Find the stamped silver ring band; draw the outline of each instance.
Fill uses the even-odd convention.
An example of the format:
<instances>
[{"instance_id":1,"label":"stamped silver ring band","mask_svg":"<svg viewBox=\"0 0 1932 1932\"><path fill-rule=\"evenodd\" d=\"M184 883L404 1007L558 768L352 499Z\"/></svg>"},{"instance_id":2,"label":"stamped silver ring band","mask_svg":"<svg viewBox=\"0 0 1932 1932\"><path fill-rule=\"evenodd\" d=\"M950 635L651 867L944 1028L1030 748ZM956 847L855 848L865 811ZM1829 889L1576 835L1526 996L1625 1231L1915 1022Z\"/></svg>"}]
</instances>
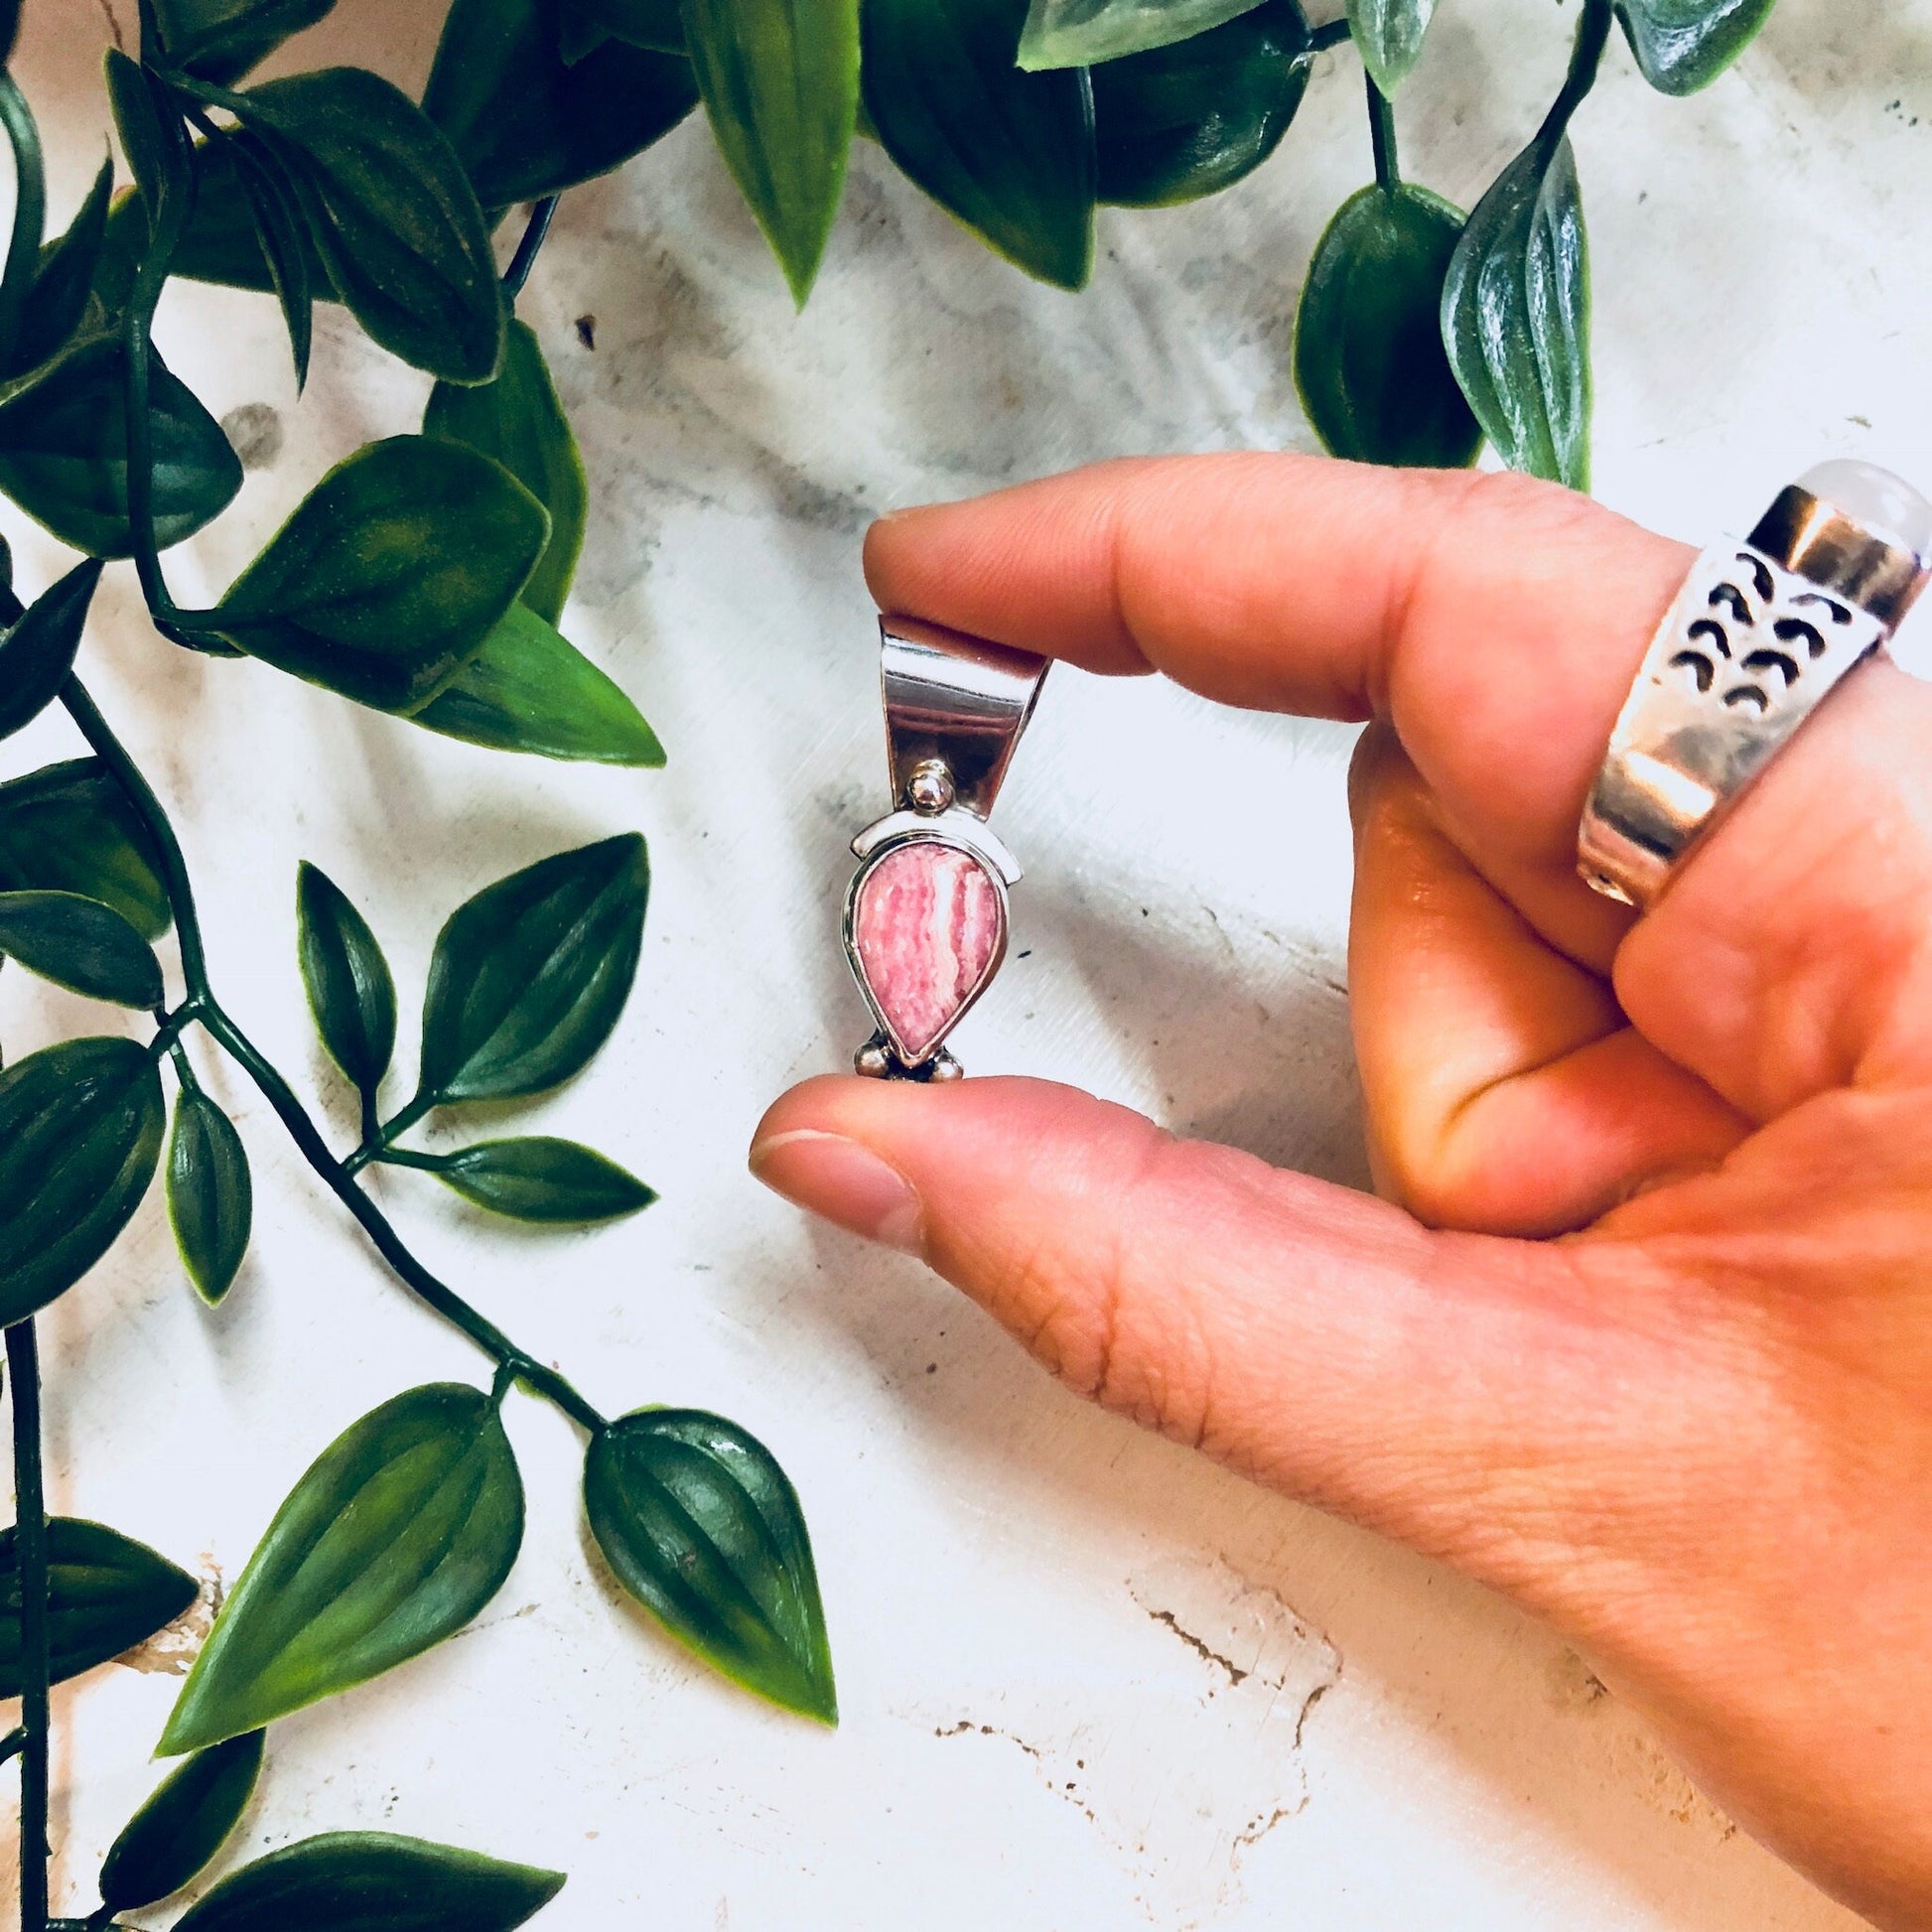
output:
<instances>
[{"instance_id":1,"label":"stamped silver ring band","mask_svg":"<svg viewBox=\"0 0 1932 1932\"><path fill-rule=\"evenodd\" d=\"M1866 464L1840 461L1820 465L1780 494L1744 541L1718 543L1700 557L1651 643L1619 717L1579 828L1579 872L1594 891L1642 909L1655 899L1683 859L1843 679L1887 641L1932 573L1932 503L1893 476Z\"/></svg>"}]
</instances>

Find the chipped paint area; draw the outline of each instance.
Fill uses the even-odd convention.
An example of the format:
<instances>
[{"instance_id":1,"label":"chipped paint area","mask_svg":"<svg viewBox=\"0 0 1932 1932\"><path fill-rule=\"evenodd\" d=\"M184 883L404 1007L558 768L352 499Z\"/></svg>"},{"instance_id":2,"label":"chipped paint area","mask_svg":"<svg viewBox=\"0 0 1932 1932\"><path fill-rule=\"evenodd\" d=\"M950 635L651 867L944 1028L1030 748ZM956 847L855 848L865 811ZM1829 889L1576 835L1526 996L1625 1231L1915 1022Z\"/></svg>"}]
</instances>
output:
<instances>
[{"instance_id":1,"label":"chipped paint area","mask_svg":"<svg viewBox=\"0 0 1932 1932\"><path fill-rule=\"evenodd\" d=\"M225 1582L219 1567L206 1554L200 1565L201 1587L195 1599L181 1615L145 1641L115 1659L115 1664L138 1673L185 1677L206 1642L225 1595Z\"/></svg>"}]
</instances>

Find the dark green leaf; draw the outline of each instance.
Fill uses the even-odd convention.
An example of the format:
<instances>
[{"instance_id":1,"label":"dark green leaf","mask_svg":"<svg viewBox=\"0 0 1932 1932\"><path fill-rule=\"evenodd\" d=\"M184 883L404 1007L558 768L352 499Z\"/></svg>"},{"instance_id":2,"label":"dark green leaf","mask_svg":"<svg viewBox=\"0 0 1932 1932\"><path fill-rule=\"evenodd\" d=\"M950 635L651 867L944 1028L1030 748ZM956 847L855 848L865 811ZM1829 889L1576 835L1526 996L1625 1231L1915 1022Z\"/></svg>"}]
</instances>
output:
<instances>
[{"instance_id":1,"label":"dark green leaf","mask_svg":"<svg viewBox=\"0 0 1932 1932\"><path fill-rule=\"evenodd\" d=\"M686 52L681 11L676 0L565 0L565 24L568 32L574 19L581 24L574 30L582 36L592 31L646 49L677 54Z\"/></svg>"},{"instance_id":2,"label":"dark green leaf","mask_svg":"<svg viewBox=\"0 0 1932 1932\"><path fill-rule=\"evenodd\" d=\"M64 346L81 328L105 242L107 217L112 192L113 165L110 159L103 164L88 195L66 233L42 248L37 276L22 318L21 330L5 371L9 375L37 366Z\"/></svg>"},{"instance_id":3,"label":"dark green leaf","mask_svg":"<svg viewBox=\"0 0 1932 1932\"><path fill-rule=\"evenodd\" d=\"M562 1873L499 1862L469 1852L385 1834L340 1832L306 1840L271 1854L226 1877L176 1922L176 1932L511 1932L547 1903L566 1882Z\"/></svg>"},{"instance_id":4,"label":"dark green leaf","mask_svg":"<svg viewBox=\"0 0 1932 1932\"><path fill-rule=\"evenodd\" d=\"M17 39L21 12L21 0L0 0L0 66L11 60Z\"/></svg>"},{"instance_id":5,"label":"dark green leaf","mask_svg":"<svg viewBox=\"0 0 1932 1932\"><path fill-rule=\"evenodd\" d=\"M236 110L245 127L273 138L295 184L314 243L340 296L372 339L413 365L450 380L481 383L494 375L501 352L504 307L484 218L458 157L434 122L393 84L364 69L343 67L268 82L237 98Z\"/></svg>"},{"instance_id":6,"label":"dark green leaf","mask_svg":"<svg viewBox=\"0 0 1932 1932\"><path fill-rule=\"evenodd\" d=\"M1483 430L1509 467L1587 489L1591 391L1587 234L1572 151L1567 137L1552 145L1540 138L1511 163L1471 214L1449 264L1444 292L1441 324L1452 366Z\"/></svg>"},{"instance_id":7,"label":"dark green leaf","mask_svg":"<svg viewBox=\"0 0 1932 1932\"><path fill-rule=\"evenodd\" d=\"M432 1647L468 1622L502 1586L521 1542L524 1512L521 1478L494 1405L483 1393L462 1384L432 1384L395 1397L354 1424L310 1467L282 1506L217 1617L165 1727L160 1754L191 1751L253 1728L373 1678Z\"/></svg>"},{"instance_id":8,"label":"dark green leaf","mask_svg":"<svg viewBox=\"0 0 1932 1932\"><path fill-rule=\"evenodd\" d=\"M0 639L0 739L21 730L55 700L72 668L91 600L103 566L91 558L76 567L44 593Z\"/></svg>"},{"instance_id":9,"label":"dark green leaf","mask_svg":"<svg viewBox=\"0 0 1932 1932\"><path fill-rule=\"evenodd\" d=\"M1346 0L1350 34L1373 80L1383 94L1392 97L1419 58L1437 0Z\"/></svg>"},{"instance_id":10,"label":"dark green leaf","mask_svg":"<svg viewBox=\"0 0 1932 1932\"><path fill-rule=\"evenodd\" d=\"M1094 65L1186 40L1208 31L1245 12L1257 0L1032 0L1018 52L1019 66L1030 71L1074 68Z\"/></svg>"},{"instance_id":11,"label":"dark green leaf","mask_svg":"<svg viewBox=\"0 0 1932 1932\"><path fill-rule=\"evenodd\" d=\"M539 1223L576 1224L629 1215L651 1204L658 1196L628 1173L597 1152L565 1140L547 1137L526 1137L483 1143L443 1158L436 1172L453 1189L476 1204L512 1218Z\"/></svg>"},{"instance_id":12,"label":"dark green leaf","mask_svg":"<svg viewBox=\"0 0 1932 1932\"><path fill-rule=\"evenodd\" d=\"M1301 296L1294 349L1296 382L1311 423L1331 454L1358 462L1454 469L1474 462L1483 437L1449 365L1440 330L1444 281L1464 222L1460 211L1429 191L1404 184L1387 193L1379 187L1364 188L1342 206L1318 243Z\"/></svg>"},{"instance_id":13,"label":"dark green leaf","mask_svg":"<svg viewBox=\"0 0 1932 1932\"><path fill-rule=\"evenodd\" d=\"M654 142L686 116L697 102L697 87L687 61L622 44L604 44L568 64L560 49L555 19L541 0L457 0L448 17L424 98L425 110L451 141L483 205L496 207L552 194L610 171Z\"/></svg>"},{"instance_id":14,"label":"dark green leaf","mask_svg":"<svg viewBox=\"0 0 1932 1932\"><path fill-rule=\"evenodd\" d=\"M202 1298L212 1306L224 1298L246 1254L252 1223L252 1182L243 1144L227 1116L203 1092L186 1087L178 1094L167 1180L170 1217L186 1272Z\"/></svg>"},{"instance_id":15,"label":"dark green leaf","mask_svg":"<svg viewBox=\"0 0 1932 1932\"><path fill-rule=\"evenodd\" d=\"M115 909L88 897L60 892L22 891L0 893L0 954L9 955L37 974L82 995L145 1011L158 1007L164 994L161 967L146 939Z\"/></svg>"},{"instance_id":16,"label":"dark green leaf","mask_svg":"<svg viewBox=\"0 0 1932 1932\"><path fill-rule=\"evenodd\" d=\"M629 833L545 859L488 887L451 914L436 941L426 996L419 1094L441 1102L518 1096L551 1088L583 1067L613 1031L634 978L648 890L648 866L643 838Z\"/></svg>"},{"instance_id":17,"label":"dark green leaf","mask_svg":"<svg viewBox=\"0 0 1932 1932\"><path fill-rule=\"evenodd\" d=\"M186 187L183 159L186 138L180 133L179 118L157 76L116 49L108 50L103 63L110 103L121 145L138 189L151 210L165 193Z\"/></svg>"},{"instance_id":18,"label":"dark green leaf","mask_svg":"<svg viewBox=\"0 0 1932 1932\"><path fill-rule=\"evenodd\" d=\"M11 1324L44 1308L82 1277L111 1246L145 1193L158 1162L166 1117L156 1062L144 1048L127 1038L90 1037L69 1040L32 1054L0 1073L0 1324Z\"/></svg>"},{"instance_id":19,"label":"dark green leaf","mask_svg":"<svg viewBox=\"0 0 1932 1932\"><path fill-rule=\"evenodd\" d=\"M0 785L0 891L43 890L76 893L114 907L148 940L160 936L172 923L169 903L149 835L118 784L92 758L52 764Z\"/></svg>"},{"instance_id":20,"label":"dark green leaf","mask_svg":"<svg viewBox=\"0 0 1932 1932\"><path fill-rule=\"evenodd\" d=\"M1025 73L1014 63L1027 0L863 0L862 25L864 102L882 144L902 173L1012 261L1038 278L1068 290L1083 287L1090 271L1097 179L1092 93L1085 70Z\"/></svg>"},{"instance_id":21,"label":"dark green leaf","mask_svg":"<svg viewBox=\"0 0 1932 1932\"><path fill-rule=\"evenodd\" d=\"M277 154L267 143L239 128L221 138L230 153L234 175L253 217L256 241L281 306L290 342L298 391L305 385L311 355L314 286L309 266L315 247L305 228L296 192Z\"/></svg>"},{"instance_id":22,"label":"dark green leaf","mask_svg":"<svg viewBox=\"0 0 1932 1932\"><path fill-rule=\"evenodd\" d=\"M521 594L521 601L554 623L562 612L583 540L587 506L586 475L571 428L560 404L536 337L526 324L513 320L508 327L502 370L491 384L466 387L439 383L432 393L423 422L426 435L468 446L503 465L543 505L551 519L549 543Z\"/></svg>"},{"instance_id":23,"label":"dark green leaf","mask_svg":"<svg viewBox=\"0 0 1932 1932\"><path fill-rule=\"evenodd\" d=\"M859 93L859 0L680 0L685 42L719 149L783 267L794 298L802 306L816 275L842 194Z\"/></svg>"},{"instance_id":24,"label":"dark green leaf","mask_svg":"<svg viewBox=\"0 0 1932 1932\"><path fill-rule=\"evenodd\" d=\"M51 1682L62 1683L120 1655L149 1638L185 1612L199 1594L196 1580L146 1546L96 1522L56 1516L48 1519ZM0 1532L0 1699L21 1696L21 1601L14 1527Z\"/></svg>"},{"instance_id":25,"label":"dark green leaf","mask_svg":"<svg viewBox=\"0 0 1932 1932\"><path fill-rule=\"evenodd\" d=\"M102 1865L99 1884L103 1907L114 1913L136 1910L180 1890L205 1868L231 1833L251 1797L261 1766L265 1733L259 1729L227 1740L192 1756L160 1785L117 1837Z\"/></svg>"},{"instance_id":26,"label":"dark green leaf","mask_svg":"<svg viewBox=\"0 0 1932 1932\"><path fill-rule=\"evenodd\" d=\"M216 612L220 633L252 656L377 709L406 712L424 704L454 677L514 600L548 542L548 517L526 490L498 465L466 448L425 437L403 436L366 446L325 477L223 598Z\"/></svg>"},{"instance_id":27,"label":"dark green leaf","mask_svg":"<svg viewBox=\"0 0 1932 1932\"><path fill-rule=\"evenodd\" d=\"M112 337L80 342L32 373L0 388L0 489L61 540L98 557L125 557L131 551L126 502L126 423L120 341ZM157 356L153 358L151 404L157 543L165 549L195 533L226 507L240 488L241 468L217 423Z\"/></svg>"},{"instance_id":28,"label":"dark green leaf","mask_svg":"<svg viewBox=\"0 0 1932 1932\"><path fill-rule=\"evenodd\" d=\"M324 1044L340 1068L361 1093L372 1098L390 1064L397 1023L396 993L390 970L372 931L349 899L319 869L304 861L298 870L298 925L300 965L311 1010Z\"/></svg>"},{"instance_id":29,"label":"dark green leaf","mask_svg":"<svg viewBox=\"0 0 1932 1932\"><path fill-rule=\"evenodd\" d=\"M736 1424L700 1411L661 1409L628 1414L593 1437L586 1461L585 1496L592 1532L620 1582L667 1630L723 1674L784 1707L835 1725L836 1695L821 1601L806 1528L796 1493L769 1451Z\"/></svg>"},{"instance_id":30,"label":"dark green leaf","mask_svg":"<svg viewBox=\"0 0 1932 1932\"><path fill-rule=\"evenodd\" d=\"M493 749L559 759L643 767L661 767L666 756L654 733L622 690L534 612L518 604L497 623L480 651L428 705L412 715L412 723L446 736Z\"/></svg>"},{"instance_id":31,"label":"dark green leaf","mask_svg":"<svg viewBox=\"0 0 1932 1932\"><path fill-rule=\"evenodd\" d=\"M1669 94L1685 95L1708 85L1731 64L1768 19L1776 0L1617 0L1617 10L1639 68L1650 84Z\"/></svg>"},{"instance_id":32,"label":"dark green leaf","mask_svg":"<svg viewBox=\"0 0 1932 1932\"><path fill-rule=\"evenodd\" d=\"M319 21L332 11L336 0L153 0L163 43L174 65L202 79L225 84L245 73L288 38Z\"/></svg>"},{"instance_id":33,"label":"dark green leaf","mask_svg":"<svg viewBox=\"0 0 1932 1932\"><path fill-rule=\"evenodd\" d=\"M1170 206L1218 192L1248 174L1275 151L1301 104L1310 74L1309 28L1297 0L1267 0L1265 4L1207 33L1172 46L1110 62L1092 70L1100 200L1130 206Z\"/></svg>"}]
</instances>

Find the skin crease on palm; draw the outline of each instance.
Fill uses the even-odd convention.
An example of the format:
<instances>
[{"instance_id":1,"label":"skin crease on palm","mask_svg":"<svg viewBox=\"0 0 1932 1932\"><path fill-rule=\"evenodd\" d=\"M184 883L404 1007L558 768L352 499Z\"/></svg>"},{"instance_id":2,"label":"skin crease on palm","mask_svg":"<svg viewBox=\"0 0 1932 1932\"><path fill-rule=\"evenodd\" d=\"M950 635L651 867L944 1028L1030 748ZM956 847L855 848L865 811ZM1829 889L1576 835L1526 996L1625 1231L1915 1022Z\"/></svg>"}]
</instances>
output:
<instances>
[{"instance_id":1,"label":"skin crease on palm","mask_svg":"<svg viewBox=\"0 0 1932 1932\"><path fill-rule=\"evenodd\" d=\"M1882 1928L1932 1926L1932 690L1880 659L1848 678L1639 920L1576 879L1578 815L1638 663L1693 555L1566 491L1514 478L1387 472L1283 455L1117 463L877 524L865 560L879 604L1114 674L1158 671L1224 703L1368 723L1350 777L1357 861L1348 969L1377 1199L1168 1134L1124 1109L1036 1080L985 1077L941 1087L823 1077L779 1098L757 1131L754 1171L783 1194L857 1232L909 1249L983 1305L1073 1388L1286 1492L1429 1552L1515 1598L1575 1641L1740 1824Z\"/></svg>"}]
</instances>

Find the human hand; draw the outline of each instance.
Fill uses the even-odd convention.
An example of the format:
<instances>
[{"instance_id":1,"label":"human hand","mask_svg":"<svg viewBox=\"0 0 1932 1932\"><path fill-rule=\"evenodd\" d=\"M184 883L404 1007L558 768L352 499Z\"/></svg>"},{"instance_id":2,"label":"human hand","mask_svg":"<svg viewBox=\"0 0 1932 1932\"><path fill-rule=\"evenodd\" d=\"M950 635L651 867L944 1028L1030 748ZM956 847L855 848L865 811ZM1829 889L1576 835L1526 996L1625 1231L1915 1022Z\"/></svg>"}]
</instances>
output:
<instances>
[{"instance_id":1,"label":"human hand","mask_svg":"<svg viewBox=\"0 0 1932 1932\"><path fill-rule=\"evenodd\" d=\"M1509 478L1380 472L1287 456L1115 464L876 525L866 567L881 605L1111 673L1158 670L1224 702L1370 723L1350 774L1357 864L1348 972L1378 1201L1205 1143L1176 1142L1140 1117L1054 1084L999 1077L928 1086L826 1077L785 1094L759 1125L752 1165L769 1185L849 1229L911 1250L986 1307L1072 1387L1287 1492L1447 1560L1555 1623L1661 1731L1714 1799L1817 1881L1887 1929L1932 1925L1932 691L1881 659L1847 679L1639 921L1575 876L1577 822L1621 702L1692 554L1562 490Z\"/></svg>"}]
</instances>

